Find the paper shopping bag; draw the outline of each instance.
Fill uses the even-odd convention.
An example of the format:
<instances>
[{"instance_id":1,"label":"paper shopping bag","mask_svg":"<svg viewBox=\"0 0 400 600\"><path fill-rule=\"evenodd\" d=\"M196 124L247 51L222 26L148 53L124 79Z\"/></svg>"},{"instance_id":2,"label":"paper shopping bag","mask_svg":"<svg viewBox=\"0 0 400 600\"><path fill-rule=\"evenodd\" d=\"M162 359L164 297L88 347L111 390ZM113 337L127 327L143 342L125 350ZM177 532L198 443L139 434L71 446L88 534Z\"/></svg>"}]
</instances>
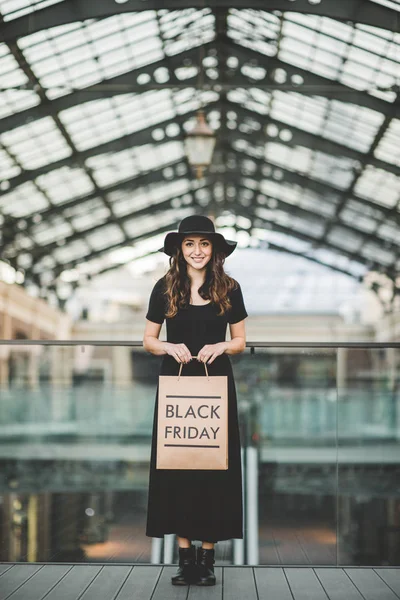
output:
<instances>
[{"instance_id":1,"label":"paper shopping bag","mask_svg":"<svg viewBox=\"0 0 400 600\"><path fill-rule=\"evenodd\" d=\"M156 469L224 470L228 469L228 387L227 376L209 376L205 365L207 376L180 376L182 368L181 364L178 376L159 376L157 447Z\"/></svg>"}]
</instances>

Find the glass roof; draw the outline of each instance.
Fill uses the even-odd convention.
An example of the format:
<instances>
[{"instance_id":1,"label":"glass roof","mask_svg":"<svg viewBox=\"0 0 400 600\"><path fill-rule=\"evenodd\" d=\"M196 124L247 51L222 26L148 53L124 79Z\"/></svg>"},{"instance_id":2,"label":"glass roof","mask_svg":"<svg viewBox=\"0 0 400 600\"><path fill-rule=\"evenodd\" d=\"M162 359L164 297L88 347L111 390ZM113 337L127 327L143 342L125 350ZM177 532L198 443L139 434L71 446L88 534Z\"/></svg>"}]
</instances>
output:
<instances>
[{"instance_id":1,"label":"glass roof","mask_svg":"<svg viewBox=\"0 0 400 600\"><path fill-rule=\"evenodd\" d=\"M267 247L296 253L358 278L369 268L400 272L400 157L397 144L400 137L400 33L361 22L340 21L310 9L310 14L284 10L263 11L250 8L165 10L128 12L125 4L115 2L115 13L97 19L88 12L84 21L62 23L61 16L54 27L30 29L12 39L12 29L33 13L40 24L42 10L55 14L67 0L0 0L0 12L6 34L0 44L0 217L7 225L8 236L3 242L3 257L30 281L44 288L72 275L77 280L156 252L166 232L175 229L183 215L199 212L215 214L217 228L249 247ZM218 138L213 163L202 180L196 180L185 158L184 139L202 105ZM392 0L368 0L380 10L390 10L399 19L400 2ZM201 59L204 73L198 72Z\"/></svg>"}]
</instances>

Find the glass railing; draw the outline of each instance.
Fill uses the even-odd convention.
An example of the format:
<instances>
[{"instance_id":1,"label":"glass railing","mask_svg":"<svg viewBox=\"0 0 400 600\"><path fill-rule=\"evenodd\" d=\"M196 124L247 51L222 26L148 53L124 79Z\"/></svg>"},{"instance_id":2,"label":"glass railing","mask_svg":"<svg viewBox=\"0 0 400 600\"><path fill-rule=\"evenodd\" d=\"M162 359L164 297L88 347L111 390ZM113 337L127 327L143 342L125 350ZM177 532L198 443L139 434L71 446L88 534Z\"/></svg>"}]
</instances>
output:
<instances>
[{"instance_id":1,"label":"glass railing","mask_svg":"<svg viewBox=\"0 0 400 600\"><path fill-rule=\"evenodd\" d=\"M244 538L216 543L217 564L400 566L400 344L332 344L248 343L244 353L230 356L236 383L242 447L244 518ZM0 562L49 562L172 563L177 561L177 544L172 534L162 539L145 537L150 450L155 396L161 359L144 351L141 343L81 342L22 342L0 342L0 495L1 501Z\"/></svg>"}]
</instances>

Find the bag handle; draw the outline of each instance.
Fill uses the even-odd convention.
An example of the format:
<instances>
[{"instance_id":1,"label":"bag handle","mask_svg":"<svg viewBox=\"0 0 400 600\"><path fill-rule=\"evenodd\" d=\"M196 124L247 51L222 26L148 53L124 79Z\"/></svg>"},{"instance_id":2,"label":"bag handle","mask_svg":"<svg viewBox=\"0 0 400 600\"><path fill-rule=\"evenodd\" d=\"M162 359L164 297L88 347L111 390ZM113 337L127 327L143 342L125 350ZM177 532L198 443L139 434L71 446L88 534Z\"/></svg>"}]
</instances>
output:
<instances>
[{"instance_id":1,"label":"bag handle","mask_svg":"<svg viewBox=\"0 0 400 600\"><path fill-rule=\"evenodd\" d=\"M180 365L180 367L178 377L178 382L181 375L183 364L182 362ZM206 371L207 378L209 381L209 376L206 363L204 362L205 371ZM191 356L191 358L197 358L197 356Z\"/></svg>"}]
</instances>

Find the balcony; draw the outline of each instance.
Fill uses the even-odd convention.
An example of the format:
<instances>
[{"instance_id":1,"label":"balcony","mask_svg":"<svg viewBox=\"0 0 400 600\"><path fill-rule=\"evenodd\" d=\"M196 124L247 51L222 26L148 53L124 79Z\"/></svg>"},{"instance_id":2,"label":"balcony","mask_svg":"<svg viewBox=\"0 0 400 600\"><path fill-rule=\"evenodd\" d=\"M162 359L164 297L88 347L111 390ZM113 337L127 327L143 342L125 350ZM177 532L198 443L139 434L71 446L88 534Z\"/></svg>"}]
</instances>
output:
<instances>
[{"instance_id":1,"label":"balcony","mask_svg":"<svg viewBox=\"0 0 400 600\"><path fill-rule=\"evenodd\" d=\"M245 538L216 544L216 564L225 596L234 599L234 590L269 598L276 594L319 598L323 591L332 597L360 598L382 588L387 595L370 595L375 598L395 598L399 591L400 541L400 343L371 343L309 344L248 342L245 353L231 356L237 391L242 443ZM160 358L145 353L140 342L20 341L0 342L0 493L2 498L0 559L1 565L0 589L10 590L5 597L28 581L42 590L48 581L47 591L75 585L93 595L104 577L122 599L137 577L150 595L162 594L178 556L175 537L147 538L144 533L152 420Z\"/></svg>"}]
</instances>

